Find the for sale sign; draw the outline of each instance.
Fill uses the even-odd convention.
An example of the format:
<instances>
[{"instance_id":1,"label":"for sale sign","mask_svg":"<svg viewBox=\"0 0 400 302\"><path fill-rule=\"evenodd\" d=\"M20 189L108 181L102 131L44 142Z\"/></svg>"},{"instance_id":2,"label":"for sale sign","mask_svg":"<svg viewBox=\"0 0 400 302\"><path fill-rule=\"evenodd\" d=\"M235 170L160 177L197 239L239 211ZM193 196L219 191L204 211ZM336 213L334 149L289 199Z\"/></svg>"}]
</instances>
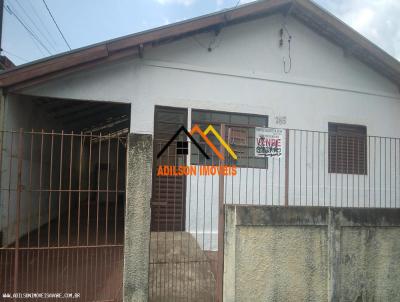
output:
<instances>
[{"instance_id":1,"label":"for sale sign","mask_svg":"<svg viewBox=\"0 0 400 302\"><path fill-rule=\"evenodd\" d=\"M278 158L284 156L285 136L285 129L267 128L255 128L255 157L272 157Z\"/></svg>"}]
</instances>

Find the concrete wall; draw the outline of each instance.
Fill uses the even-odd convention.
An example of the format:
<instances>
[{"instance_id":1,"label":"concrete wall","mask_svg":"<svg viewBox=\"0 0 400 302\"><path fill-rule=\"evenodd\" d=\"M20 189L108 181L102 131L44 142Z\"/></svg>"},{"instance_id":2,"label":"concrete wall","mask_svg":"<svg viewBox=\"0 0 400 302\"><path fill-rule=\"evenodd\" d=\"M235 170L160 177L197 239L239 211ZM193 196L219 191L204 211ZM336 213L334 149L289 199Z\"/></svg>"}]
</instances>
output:
<instances>
[{"instance_id":1,"label":"concrete wall","mask_svg":"<svg viewBox=\"0 0 400 302\"><path fill-rule=\"evenodd\" d=\"M130 134L128 139L127 154L127 175L126 198L124 250L123 291L123 301L136 302L144 302L148 301L148 287L150 235L150 204L151 194L152 172L153 139L151 135Z\"/></svg>"},{"instance_id":2,"label":"concrete wall","mask_svg":"<svg viewBox=\"0 0 400 302\"><path fill-rule=\"evenodd\" d=\"M400 299L400 225L400 210L380 209L346 209L290 207L242 206L226 206L226 228L224 257L224 301L396 301Z\"/></svg>"}]
</instances>

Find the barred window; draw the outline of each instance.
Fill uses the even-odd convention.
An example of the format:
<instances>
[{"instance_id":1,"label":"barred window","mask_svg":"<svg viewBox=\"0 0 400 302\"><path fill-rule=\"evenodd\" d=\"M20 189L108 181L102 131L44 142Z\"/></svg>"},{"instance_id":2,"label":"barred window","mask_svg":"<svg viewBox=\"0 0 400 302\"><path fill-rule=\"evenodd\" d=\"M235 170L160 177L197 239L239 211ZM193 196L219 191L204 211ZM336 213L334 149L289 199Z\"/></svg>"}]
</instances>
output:
<instances>
[{"instance_id":1,"label":"barred window","mask_svg":"<svg viewBox=\"0 0 400 302\"><path fill-rule=\"evenodd\" d=\"M225 135L224 139L231 147L238 157L237 161L232 159L228 154L225 158L225 164L234 164L239 167L262 168L267 168L268 159L264 158L256 158L254 149L255 137L255 127L268 127L268 116L262 115L247 114L200 110L192 110L192 126L198 124L203 131L211 124L220 134L221 124L226 125L225 130ZM191 148L191 164L210 165L218 164L219 159L205 142L196 133L195 138L210 157L209 161L195 148ZM214 135L209 134L208 137L213 144L219 149L221 145Z\"/></svg>"},{"instance_id":2,"label":"barred window","mask_svg":"<svg viewBox=\"0 0 400 302\"><path fill-rule=\"evenodd\" d=\"M367 175L367 129L365 126L348 124L332 123L328 123L329 149L329 173L337 173L350 174Z\"/></svg>"}]
</instances>

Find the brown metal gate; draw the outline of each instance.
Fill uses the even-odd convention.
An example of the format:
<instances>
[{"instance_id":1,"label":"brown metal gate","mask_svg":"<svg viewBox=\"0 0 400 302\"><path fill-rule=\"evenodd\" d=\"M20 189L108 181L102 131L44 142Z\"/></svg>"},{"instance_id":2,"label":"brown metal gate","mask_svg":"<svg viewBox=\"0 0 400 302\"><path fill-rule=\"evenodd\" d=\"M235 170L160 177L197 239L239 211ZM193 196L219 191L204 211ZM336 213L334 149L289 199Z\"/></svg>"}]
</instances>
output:
<instances>
[{"instance_id":1,"label":"brown metal gate","mask_svg":"<svg viewBox=\"0 0 400 302\"><path fill-rule=\"evenodd\" d=\"M40 132L19 130L1 132L1 184L0 231L1 236L0 259L0 291L4 297L16 295L20 298L27 298L37 296L51 300L55 297L79 297L83 301L122 301L122 284L125 184L126 134L96 135L89 133Z\"/></svg>"},{"instance_id":2,"label":"brown metal gate","mask_svg":"<svg viewBox=\"0 0 400 302\"><path fill-rule=\"evenodd\" d=\"M201 176L200 168L206 165L217 167L225 163L213 155L210 147L198 137L193 140L185 133L186 117L186 110L168 108L168 113L164 120L157 112L162 111L165 116L165 108L156 108L156 121L154 144L154 176L152 210L152 227L150 247L149 284L149 301L221 301L222 294L223 244L223 226L224 176ZM180 174L178 167L196 168L196 174L188 173ZM205 159L202 151L212 156L200 165ZM170 208L162 212L158 209L163 205ZM225 136L225 129L221 127L221 137ZM163 131L163 136L158 135L157 129ZM220 152L224 153L222 146Z\"/></svg>"},{"instance_id":3,"label":"brown metal gate","mask_svg":"<svg viewBox=\"0 0 400 302\"><path fill-rule=\"evenodd\" d=\"M180 216L181 212L172 211L174 219L169 219L166 212L165 223L170 225L159 227L153 221L150 250L149 295L151 301L222 301L223 297L224 243L224 205L228 203L240 204L241 196L250 195L252 199L257 198L255 191L260 195L262 174L266 175L268 164L267 158L254 159L255 124L213 124L215 133L206 131L210 124L197 125L200 131L195 131L195 124L188 134L175 122L169 136L159 140L155 134L154 155L155 184L153 188L153 195L160 201L174 199L177 191L186 191L185 195L178 195L185 207L184 218ZM269 171L275 175L277 171L281 179L281 159L278 167L273 164ZM185 222L182 229L176 229L174 222L178 219ZM179 167L183 165L189 169L183 176ZM184 177L186 182L176 182L177 177ZM227 152L228 148L236 155L235 159ZM190 169L196 169L196 174L191 174ZM176 191L176 185L184 186ZM226 172L215 172L226 168ZM187 154L181 149L187 148ZM173 136L180 129L179 135ZM162 185L157 185L160 181L162 178ZM222 155L222 160L216 153Z\"/></svg>"}]
</instances>

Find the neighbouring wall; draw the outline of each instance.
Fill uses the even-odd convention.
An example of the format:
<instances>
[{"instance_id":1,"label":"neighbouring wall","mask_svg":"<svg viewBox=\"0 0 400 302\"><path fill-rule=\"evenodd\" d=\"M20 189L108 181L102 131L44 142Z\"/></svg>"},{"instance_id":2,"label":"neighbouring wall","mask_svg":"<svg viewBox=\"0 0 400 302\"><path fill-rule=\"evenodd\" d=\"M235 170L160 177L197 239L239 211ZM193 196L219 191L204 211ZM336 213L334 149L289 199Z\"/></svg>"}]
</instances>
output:
<instances>
[{"instance_id":1,"label":"neighbouring wall","mask_svg":"<svg viewBox=\"0 0 400 302\"><path fill-rule=\"evenodd\" d=\"M400 301L400 296L400 218L400 209L348 209L309 207L226 206L226 219L224 261L224 301L298 301Z\"/></svg>"}]
</instances>

